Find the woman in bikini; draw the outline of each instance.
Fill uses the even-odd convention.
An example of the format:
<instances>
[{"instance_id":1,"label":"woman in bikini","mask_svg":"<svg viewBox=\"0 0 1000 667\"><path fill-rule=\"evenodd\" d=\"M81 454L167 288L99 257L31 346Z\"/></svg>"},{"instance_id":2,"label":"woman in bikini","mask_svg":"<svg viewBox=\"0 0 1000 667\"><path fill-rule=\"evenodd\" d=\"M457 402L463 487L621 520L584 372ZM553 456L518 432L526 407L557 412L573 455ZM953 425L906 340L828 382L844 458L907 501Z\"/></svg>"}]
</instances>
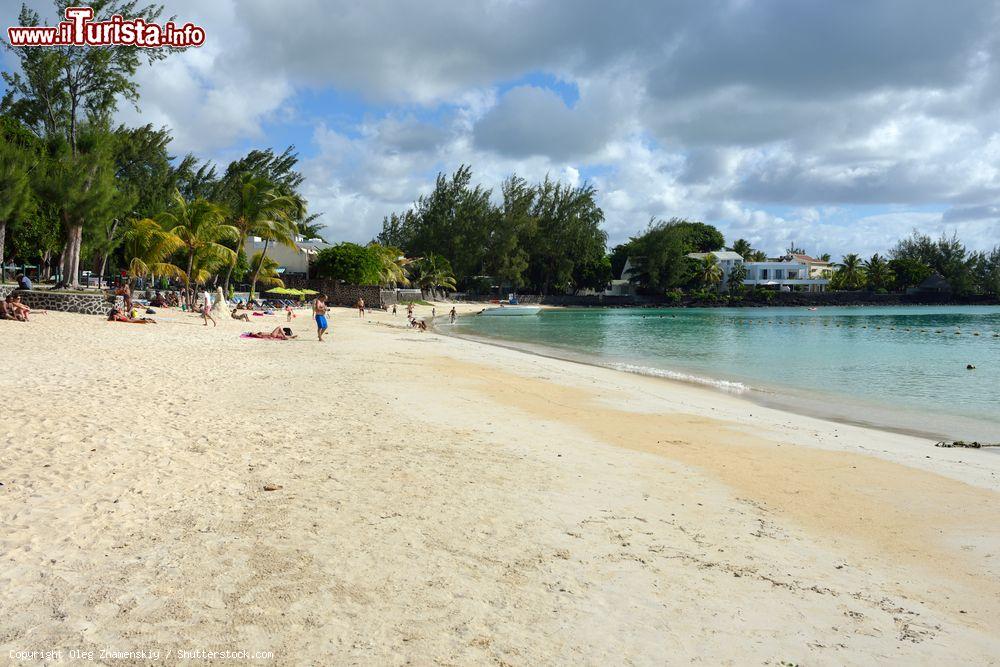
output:
<instances>
[{"instance_id":1,"label":"woman in bikini","mask_svg":"<svg viewBox=\"0 0 1000 667\"><path fill-rule=\"evenodd\" d=\"M258 332L248 334L247 337L257 339L280 340L289 340L297 338L297 335L291 334L291 330L286 328L284 330L281 326L277 327L269 333Z\"/></svg>"}]
</instances>

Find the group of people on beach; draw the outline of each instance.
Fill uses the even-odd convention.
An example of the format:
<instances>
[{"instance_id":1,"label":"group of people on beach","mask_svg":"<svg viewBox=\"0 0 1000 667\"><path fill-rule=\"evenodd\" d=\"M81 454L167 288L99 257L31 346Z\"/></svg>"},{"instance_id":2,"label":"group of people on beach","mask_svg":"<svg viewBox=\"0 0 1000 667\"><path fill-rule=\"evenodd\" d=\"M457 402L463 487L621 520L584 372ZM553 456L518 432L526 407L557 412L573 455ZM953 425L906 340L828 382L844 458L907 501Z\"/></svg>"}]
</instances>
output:
<instances>
[{"instance_id":1,"label":"group of people on beach","mask_svg":"<svg viewBox=\"0 0 1000 667\"><path fill-rule=\"evenodd\" d=\"M131 287L126 283L115 288L115 295L121 297L123 306L114 305L108 312L107 321L138 324L156 324L153 318L140 316L133 302ZM0 303L0 318L26 322L32 311L22 300L20 295L11 292ZM319 293L312 304L312 314L316 325L318 342L322 342L329 329L327 297ZM172 293L164 294L157 290L151 300L145 314L155 314L151 307L176 307L180 305L179 297ZM270 332L257 332L244 335L249 338L277 340L288 340L297 338L288 327L278 327ZM269 311L258 310L248 303L237 302L230 313L232 319L250 322L249 314L258 312L262 315ZM203 320L205 327L210 320L214 327L218 325L212 314L211 301L206 292L203 300L198 303L195 309ZM427 322L414 318L414 306L411 302L407 307L407 318L411 327L423 331L427 330ZM363 297L355 303L360 317L364 318L367 310ZM288 323L295 316L289 306L286 310ZM456 311L453 306L450 313L451 322L455 321ZM19 289L31 289L30 281L25 288L19 280ZM392 315L396 315L397 307L393 304ZM436 313L436 309L432 309L432 318Z\"/></svg>"},{"instance_id":2,"label":"group of people on beach","mask_svg":"<svg viewBox=\"0 0 1000 667\"><path fill-rule=\"evenodd\" d=\"M12 292L4 297L0 302L0 320L7 320L27 322L32 311L28 305L23 303L21 295ZM17 285L19 290L31 290L33 286L31 281L25 274L21 273L16 276Z\"/></svg>"},{"instance_id":3,"label":"group of people on beach","mask_svg":"<svg viewBox=\"0 0 1000 667\"><path fill-rule=\"evenodd\" d=\"M6 296L0 303L0 319L27 322L31 313L31 309L27 305L23 303L20 295L12 293Z\"/></svg>"}]
</instances>

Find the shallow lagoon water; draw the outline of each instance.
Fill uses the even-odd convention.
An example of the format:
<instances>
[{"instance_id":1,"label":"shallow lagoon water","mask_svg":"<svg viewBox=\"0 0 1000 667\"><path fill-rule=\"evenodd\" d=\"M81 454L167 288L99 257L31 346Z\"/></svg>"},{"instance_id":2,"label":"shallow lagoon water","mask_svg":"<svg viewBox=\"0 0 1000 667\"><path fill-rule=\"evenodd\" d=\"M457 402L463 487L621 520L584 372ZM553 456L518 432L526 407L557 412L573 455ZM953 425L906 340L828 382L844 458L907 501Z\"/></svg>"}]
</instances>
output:
<instances>
[{"instance_id":1,"label":"shallow lagoon water","mask_svg":"<svg viewBox=\"0 0 1000 667\"><path fill-rule=\"evenodd\" d=\"M761 402L825 417L945 438L1000 441L1000 307L933 307L781 308L737 309L556 309L525 317L463 317L455 324L441 327L454 333L492 340L538 352L627 371L709 385Z\"/></svg>"}]
</instances>

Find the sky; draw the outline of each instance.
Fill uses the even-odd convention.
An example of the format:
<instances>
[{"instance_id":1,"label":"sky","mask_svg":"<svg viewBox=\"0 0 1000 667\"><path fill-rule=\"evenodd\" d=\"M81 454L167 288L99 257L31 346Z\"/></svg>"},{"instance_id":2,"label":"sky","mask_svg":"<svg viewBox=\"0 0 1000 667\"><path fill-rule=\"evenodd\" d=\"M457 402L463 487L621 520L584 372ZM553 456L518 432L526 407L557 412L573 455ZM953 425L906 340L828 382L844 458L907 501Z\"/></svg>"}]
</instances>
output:
<instances>
[{"instance_id":1,"label":"sky","mask_svg":"<svg viewBox=\"0 0 1000 667\"><path fill-rule=\"evenodd\" d=\"M252 148L296 146L311 211L322 211L328 240L367 242L379 231L383 215L404 210L432 187L435 175L470 163L476 181L495 188L513 171L532 181L546 177L596 186L611 247L644 230L650 218L681 217L715 224L730 242L741 237L772 255L794 243L814 254L883 253L914 229L934 236L957 233L973 249L1000 244L1000 3L984 0L698 0L460 0L407 2L312 0L167 0L165 14L205 27L206 43L140 70L141 108L121 107L122 123L165 125L173 130L172 151L225 164ZM4 1L0 16L3 27L16 24L17 3ZM49 2L32 1L50 21L56 18ZM14 65L5 52L4 69Z\"/></svg>"}]
</instances>

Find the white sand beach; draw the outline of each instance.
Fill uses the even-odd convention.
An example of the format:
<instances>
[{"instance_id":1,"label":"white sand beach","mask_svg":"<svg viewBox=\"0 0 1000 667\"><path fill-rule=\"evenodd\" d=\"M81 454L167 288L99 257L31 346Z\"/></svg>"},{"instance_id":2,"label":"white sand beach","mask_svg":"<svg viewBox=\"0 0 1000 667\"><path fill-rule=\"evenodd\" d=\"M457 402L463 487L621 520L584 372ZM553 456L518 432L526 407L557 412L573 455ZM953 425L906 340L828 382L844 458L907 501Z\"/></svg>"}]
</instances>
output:
<instances>
[{"instance_id":1,"label":"white sand beach","mask_svg":"<svg viewBox=\"0 0 1000 667\"><path fill-rule=\"evenodd\" d=\"M741 665L1000 664L1000 451L943 449L917 438L789 414L704 388L552 359L402 327L405 317L334 309L329 340L318 344L307 313L290 324L302 338L286 342L241 339L241 330L267 331L284 322L284 315L204 327L194 315L164 310L157 325L110 324L97 317L57 313L37 314L30 323L0 322L2 418L0 437L0 664L48 664L38 652L90 651L99 665L101 650L129 652L127 664L200 663L193 651L248 651L252 664L672 664Z\"/></svg>"}]
</instances>

